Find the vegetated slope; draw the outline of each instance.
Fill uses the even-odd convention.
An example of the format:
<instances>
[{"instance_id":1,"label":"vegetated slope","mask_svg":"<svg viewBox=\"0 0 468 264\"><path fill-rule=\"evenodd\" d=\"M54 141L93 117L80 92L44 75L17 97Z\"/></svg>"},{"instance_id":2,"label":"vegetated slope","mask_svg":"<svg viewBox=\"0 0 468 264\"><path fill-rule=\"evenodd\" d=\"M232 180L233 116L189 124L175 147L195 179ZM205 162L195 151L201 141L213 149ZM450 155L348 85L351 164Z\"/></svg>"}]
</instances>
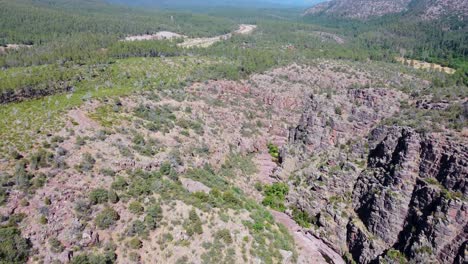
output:
<instances>
[{"instance_id":1,"label":"vegetated slope","mask_svg":"<svg viewBox=\"0 0 468 264\"><path fill-rule=\"evenodd\" d=\"M468 14L468 6L466 1L421 1L334 1L315 6L310 11L303 19L309 23L315 23L334 28L340 31L345 35L353 36L357 42L370 49L377 47L393 50L401 57L411 58L431 63L435 63L458 69L462 72L460 79L466 79L468 68L466 63L468 54L468 23L466 18ZM348 10L354 11L347 14Z\"/></svg>"},{"instance_id":2,"label":"vegetated slope","mask_svg":"<svg viewBox=\"0 0 468 264\"><path fill-rule=\"evenodd\" d=\"M310 263L311 253L315 263L326 263L327 252L304 252L294 247L292 238L259 203L287 213L304 227L296 235L319 237L338 252L364 264L382 254L388 259L432 259L436 261L458 259L467 233L460 228L466 222L466 201L461 198L466 172L466 156L457 138L466 126L466 90L454 90L432 98L425 93L433 94L430 82L417 77L418 72L400 65L327 60L318 60L309 65L291 65L253 76L241 82L223 80L199 82L173 87L159 83L156 79L142 79L151 89L121 97L117 88L102 100L84 97L76 107L62 114L54 132L45 135L37 134L35 127L24 128L23 133L33 132L35 144L21 150L10 145L10 155L0 163L3 183L1 213L6 216L3 227L18 230L6 239L17 242L18 252L4 251L5 257L49 261L56 259L73 263L93 259L119 263L158 260L167 263L195 260L211 263L216 260L240 263L259 261ZM142 72L155 76L169 69L177 71L198 59L147 58L125 61L120 79ZM441 203L441 210L413 201L410 189L427 186L405 166L415 166L416 161L422 173L431 173L427 180L436 200ZM425 239L425 229L434 230L438 237L454 237L450 243L432 244ZM404 221L405 204L416 218ZM403 227L402 237L397 246L394 230ZM430 167L425 159L438 160L445 165ZM391 117L389 128L373 129ZM390 124L397 121L404 127L404 138L400 138L400 126ZM96 85L105 92L107 83L96 80ZM430 215L445 217L443 222L429 219ZM418 133L423 129L431 133L428 139ZM383 179L376 183L373 175L380 173ZM423 218L417 214L419 207L425 207ZM368 145L364 136L374 130ZM30 243L22 244L20 237L27 237ZM428 150L419 155L414 147ZM416 114L425 121L406 115ZM408 172L411 177L398 180ZM453 138L442 136L453 132Z\"/></svg>"},{"instance_id":3,"label":"vegetated slope","mask_svg":"<svg viewBox=\"0 0 468 264\"><path fill-rule=\"evenodd\" d=\"M391 0L380 0L376 1L372 0L360 0L356 1L350 0L333 0L328 2L320 3L306 10L304 14L307 15L318 15L323 14L350 18L367 19L373 17L377 17L385 15L405 12L412 13L420 16L427 20L431 20L449 16L462 20L468 16L468 5L466 1L460 0L438 0L434 1L426 0L399 0L395 1Z\"/></svg>"}]
</instances>

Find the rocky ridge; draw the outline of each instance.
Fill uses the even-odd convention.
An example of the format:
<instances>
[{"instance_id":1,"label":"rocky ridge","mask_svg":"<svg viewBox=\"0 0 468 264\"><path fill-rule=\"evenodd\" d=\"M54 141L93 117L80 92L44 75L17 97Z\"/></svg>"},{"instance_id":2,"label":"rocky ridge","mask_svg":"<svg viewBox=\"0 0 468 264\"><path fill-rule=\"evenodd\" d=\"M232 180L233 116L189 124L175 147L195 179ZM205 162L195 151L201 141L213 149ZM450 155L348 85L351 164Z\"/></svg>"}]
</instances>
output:
<instances>
[{"instance_id":1,"label":"rocky ridge","mask_svg":"<svg viewBox=\"0 0 468 264\"><path fill-rule=\"evenodd\" d=\"M289 207L295 210L306 212L313 225L310 232L324 240L336 250L351 260L361 263L407 260L419 263L425 262L444 263L462 263L466 260L465 251L468 238L467 227L467 198L466 177L468 173L467 138L448 136L454 133L444 132L423 134L409 127L378 125L383 120L399 110L399 100L405 99L405 95L397 91L378 89L337 89L332 96L313 95L298 125L290 130L289 144L281 151L282 168L277 176L289 182L290 188L288 199Z\"/></svg>"},{"instance_id":2,"label":"rocky ridge","mask_svg":"<svg viewBox=\"0 0 468 264\"><path fill-rule=\"evenodd\" d=\"M452 17L456 17L462 22L468 15L468 4L466 1L458 0L438 0L434 1L424 0L396 0L392 1L386 0L359 0L355 1L351 0L332 0L313 6L305 11L303 15L321 15L321 14L358 19L368 19L374 17L379 17L384 15L400 13L408 11L426 20L431 20L449 16Z\"/></svg>"},{"instance_id":3,"label":"rocky ridge","mask_svg":"<svg viewBox=\"0 0 468 264\"><path fill-rule=\"evenodd\" d=\"M330 15L335 15L345 17L362 19L366 19L370 17L377 16L381 16L387 14L394 13L398 13L407 10L407 6L412 0L399 0L395 1L381 0L376 1L360 0L356 1L348 0L335 0L322 3L318 4L310 8L305 11L305 15L325 14Z\"/></svg>"}]
</instances>

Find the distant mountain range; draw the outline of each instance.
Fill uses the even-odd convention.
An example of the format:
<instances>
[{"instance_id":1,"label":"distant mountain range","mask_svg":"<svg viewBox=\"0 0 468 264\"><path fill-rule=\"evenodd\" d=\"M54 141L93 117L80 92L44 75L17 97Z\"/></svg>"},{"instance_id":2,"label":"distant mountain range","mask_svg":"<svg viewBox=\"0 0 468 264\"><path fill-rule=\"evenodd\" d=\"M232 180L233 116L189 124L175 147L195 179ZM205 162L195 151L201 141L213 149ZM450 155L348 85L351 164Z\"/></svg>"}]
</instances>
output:
<instances>
[{"instance_id":1,"label":"distant mountain range","mask_svg":"<svg viewBox=\"0 0 468 264\"><path fill-rule=\"evenodd\" d=\"M147 6L170 7L179 7L214 6L223 6L246 7L304 7L324 1L325 0L106 0L107 2L117 4L121 4L135 6Z\"/></svg>"},{"instance_id":2,"label":"distant mountain range","mask_svg":"<svg viewBox=\"0 0 468 264\"><path fill-rule=\"evenodd\" d=\"M405 12L412 15L416 15L426 20L431 20L443 17L453 17L459 20L464 20L468 19L468 0L332 0L323 3L319 3L306 10L305 15L327 15L351 18L364 19L381 16L388 14L400 13Z\"/></svg>"}]
</instances>

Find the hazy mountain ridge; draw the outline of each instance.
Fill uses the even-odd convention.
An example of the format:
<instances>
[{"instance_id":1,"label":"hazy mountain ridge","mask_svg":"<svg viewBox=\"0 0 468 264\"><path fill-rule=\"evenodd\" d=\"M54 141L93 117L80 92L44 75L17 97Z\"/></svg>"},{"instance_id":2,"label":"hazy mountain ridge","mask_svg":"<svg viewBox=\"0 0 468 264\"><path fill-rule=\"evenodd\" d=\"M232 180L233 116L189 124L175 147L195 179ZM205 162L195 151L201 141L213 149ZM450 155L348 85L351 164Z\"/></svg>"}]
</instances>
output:
<instances>
[{"instance_id":1,"label":"hazy mountain ridge","mask_svg":"<svg viewBox=\"0 0 468 264\"><path fill-rule=\"evenodd\" d=\"M448 16L454 16L461 20L462 20L468 16L468 2L461 0L437 0L433 1L425 0L398 0L394 1L384 0L359 0L355 1L349 0L334 0L317 4L306 10L304 14L307 15L318 15L323 14L349 18L366 19L372 17L377 17L389 14L400 13L406 11L412 15L416 15L426 20L433 20Z\"/></svg>"},{"instance_id":2,"label":"hazy mountain ridge","mask_svg":"<svg viewBox=\"0 0 468 264\"><path fill-rule=\"evenodd\" d=\"M166 0L137 0L133 1L127 0L106 0L107 2L115 4L120 4L134 6L147 6L170 7L186 7L209 6L215 6L256 7L279 6L285 7L288 6L307 6L311 4L315 3L324 2L321 0L255 0L251 1L247 0L223 0L219 1L213 0L197 0L193 1L189 0L172 0L174 1Z\"/></svg>"}]
</instances>

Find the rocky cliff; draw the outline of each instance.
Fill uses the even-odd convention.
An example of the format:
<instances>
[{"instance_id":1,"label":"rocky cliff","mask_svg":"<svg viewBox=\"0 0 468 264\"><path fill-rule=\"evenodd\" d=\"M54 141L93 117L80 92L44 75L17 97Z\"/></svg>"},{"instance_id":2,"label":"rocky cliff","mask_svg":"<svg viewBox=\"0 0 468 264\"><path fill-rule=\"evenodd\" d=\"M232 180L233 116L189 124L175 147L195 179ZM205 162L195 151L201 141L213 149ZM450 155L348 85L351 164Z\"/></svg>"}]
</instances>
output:
<instances>
[{"instance_id":1,"label":"rocky cliff","mask_svg":"<svg viewBox=\"0 0 468 264\"><path fill-rule=\"evenodd\" d=\"M368 262L386 253L392 247L400 251L409 259L420 263L430 261L442 263L453 263L464 257L458 254L464 254L464 249L468 236L467 229L466 177L468 173L468 149L466 144L458 143L442 135L421 135L408 127L379 127L371 133L369 140L370 148L367 168L361 173L355 184L353 192L353 208L363 226L357 227L351 223L348 225L347 238L350 251L355 259L361 262ZM371 247L368 240L376 240L375 246ZM365 234L363 242L358 234Z\"/></svg>"},{"instance_id":2,"label":"rocky cliff","mask_svg":"<svg viewBox=\"0 0 468 264\"><path fill-rule=\"evenodd\" d=\"M400 100L405 95L389 90L370 89L358 90L351 89L341 96L336 94L327 100L319 96L312 96L298 126L290 130L290 142L282 152L283 170L278 176L284 179L291 173L288 201L292 214L296 211L305 212L314 226L309 232L321 238L350 260L362 263L412 261L418 263L467 263L465 254L468 237L468 212L466 179L468 174L468 146L466 138L449 136L449 132L430 133L422 134L409 127L395 126L380 126L379 122L398 110ZM295 168L287 168L291 164L296 164Z\"/></svg>"}]
</instances>

